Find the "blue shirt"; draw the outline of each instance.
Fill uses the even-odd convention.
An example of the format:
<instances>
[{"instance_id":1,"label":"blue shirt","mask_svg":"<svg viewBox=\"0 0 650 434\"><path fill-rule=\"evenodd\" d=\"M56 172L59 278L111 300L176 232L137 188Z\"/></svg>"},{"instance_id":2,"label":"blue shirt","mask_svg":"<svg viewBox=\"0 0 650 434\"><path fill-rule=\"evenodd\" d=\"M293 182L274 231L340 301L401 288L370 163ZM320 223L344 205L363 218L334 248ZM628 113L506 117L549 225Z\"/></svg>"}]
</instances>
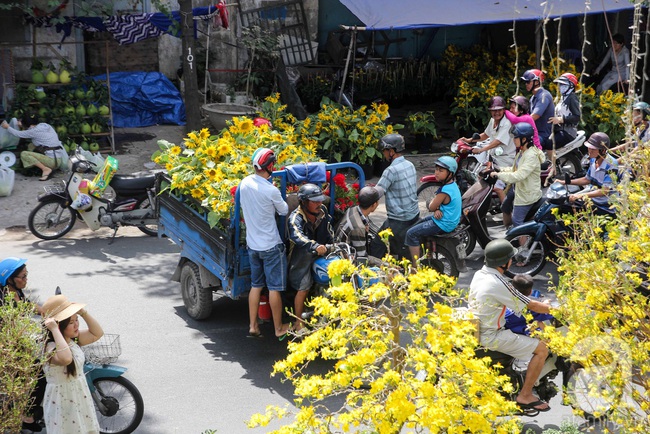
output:
<instances>
[{"instance_id":1,"label":"blue shirt","mask_svg":"<svg viewBox=\"0 0 650 434\"><path fill-rule=\"evenodd\" d=\"M518 315L513 311L507 307L505 315L505 328L511 330L513 333L525 335L530 335L530 331L528 328L528 324L525 317L522 315ZM553 315L533 312L529 311L532 315L534 321L545 321L554 319Z\"/></svg>"},{"instance_id":2,"label":"blue shirt","mask_svg":"<svg viewBox=\"0 0 650 434\"><path fill-rule=\"evenodd\" d=\"M282 198L279 190L268 180L261 176L254 174L246 177L239 185L241 206L246 226L246 239L247 247L256 251L266 251L271 249L282 242L275 218L276 213L285 216L288 212L288 205Z\"/></svg>"},{"instance_id":3,"label":"blue shirt","mask_svg":"<svg viewBox=\"0 0 650 434\"><path fill-rule=\"evenodd\" d=\"M540 140L542 143L551 136L553 124L548 123L548 120L555 115L555 108L552 96L549 91L541 87L530 99L531 111L531 115L536 115L540 116L535 122Z\"/></svg>"},{"instance_id":4,"label":"blue shirt","mask_svg":"<svg viewBox=\"0 0 650 434\"><path fill-rule=\"evenodd\" d=\"M377 185L385 191L387 216L391 219L402 221L411 221L419 215L419 211L416 186L417 180L416 170L413 164L402 156L394 159L389 167L385 169Z\"/></svg>"},{"instance_id":5,"label":"blue shirt","mask_svg":"<svg viewBox=\"0 0 650 434\"><path fill-rule=\"evenodd\" d=\"M596 159L590 159L590 165L586 175L586 178L594 185L600 188L606 187L604 188L613 189L614 183L610 173L618 171L618 163L615 158L608 154L598 168L596 165ZM609 207L609 199L607 195L603 196L591 198L594 203L602 206Z\"/></svg>"},{"instance_id":6,"label":"blue shirt","mask_svg":"<svg viewBox=\"0 0 650 434\"><path fill-rule=\"evenodd\" d=\"M439 228L445 232L452 232L457 226L460 220L462 208L462 197L458 185L453 181L452 183L443 185L438 191L438 194L442 193L446 194L451 198L448 204L441 204L440 209L443 215L441 219L436 219L432 216L433 220Z\"/></svg>"}]
</instances>

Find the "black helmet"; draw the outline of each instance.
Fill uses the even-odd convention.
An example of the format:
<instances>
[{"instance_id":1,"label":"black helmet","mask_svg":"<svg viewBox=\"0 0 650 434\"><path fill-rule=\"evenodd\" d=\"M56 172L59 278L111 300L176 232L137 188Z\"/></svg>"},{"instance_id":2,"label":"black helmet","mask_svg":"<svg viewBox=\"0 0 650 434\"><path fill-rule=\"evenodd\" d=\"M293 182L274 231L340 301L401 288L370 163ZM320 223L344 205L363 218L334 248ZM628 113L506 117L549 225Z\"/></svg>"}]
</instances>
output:
<instances>
[{"instance_id":1,"label":"black helmet","mask_svg":"<svg viewBox=\"0 0 650 434\"><path fill-rule=\"evenodd\" d=\"M504 239L496 239L498 240L493 240L488 243L485 248L485 261L487 266L494 268L504 266L517 253L517 249L509 243L511 242Z\"/></svg>"},{"instance_id":2,"label":"black helmet","mask_svg":"<svg viewBox=\"0 0 650 434\"><path fill-rule=\"evenodd\" d=\"M381 195L377 188L371 186L367 186L362 188L359 192L358 197L358 202L360 207L366 209L372 205L380 199Z\"/></svg>"},{"instance_id":3,"label":"black helmet","mask_svg":"<svg viewBox=\"0 0 650 434\"><path fill-rule=\"evenodd\" d=\"M325 200L325 196L324 196L321 188L314 184L308 183L303 185L299 188L298 195L298 199L302 202L307 200L317 202L322 202Z\"/></svg>"},{"instance_id":4,"label":"black helmet","mask_svg":"<svg viewBox=\"0 0 650 434\"><path fill-rule=\"evenodd\" d=\"M524 138L532 140L534 134L534 130L530 124L523 122L514 125L511 131L514 138L520 138L520 139Z\"/></svg>"},{"instance_id":5,"label":"black helmet","mask_svg":"<svg viewBox=\"0 0 650 434\"><path fill-rule=\"evenodd\" d=\"M405 142L403 136L394 132L393 134L388 134L381 138L380 144L383 150L394 149L398 153L405 151Z\"/></svg>"}]
</instances>

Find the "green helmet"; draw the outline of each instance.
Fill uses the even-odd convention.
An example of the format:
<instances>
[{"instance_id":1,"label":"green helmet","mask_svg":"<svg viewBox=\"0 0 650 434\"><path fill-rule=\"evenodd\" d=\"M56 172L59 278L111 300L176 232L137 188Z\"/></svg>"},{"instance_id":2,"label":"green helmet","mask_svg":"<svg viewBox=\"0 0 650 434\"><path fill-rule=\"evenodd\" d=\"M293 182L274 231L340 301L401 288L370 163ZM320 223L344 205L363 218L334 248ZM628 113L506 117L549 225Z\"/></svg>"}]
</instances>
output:
<instances>
[{"instance_id":1,"label":"green helmet","mask_svg":"<svg viewBox=\"0 0 650 434\"><path fill-rule=\"evenodd\" d=\"M517 253L517 249L509 243L511 242L504 239L497 239L488 243L485 248L485 261L487 266L494 268L505 265Z\"/></svg>"}]
</instances>

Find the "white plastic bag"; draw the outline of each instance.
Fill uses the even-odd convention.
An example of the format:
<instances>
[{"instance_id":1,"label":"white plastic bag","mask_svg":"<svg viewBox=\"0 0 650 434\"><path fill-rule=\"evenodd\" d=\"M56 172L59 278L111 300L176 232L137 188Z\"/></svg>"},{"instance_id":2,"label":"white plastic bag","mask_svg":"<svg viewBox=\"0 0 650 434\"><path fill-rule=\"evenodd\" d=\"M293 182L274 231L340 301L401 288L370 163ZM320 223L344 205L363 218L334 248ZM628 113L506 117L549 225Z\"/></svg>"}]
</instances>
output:
<instances>
[{"instance_id":1,"label":"white plastic bag","mask_svg":"<svg viewBox=\"0 0 650 434\"><path fill-rule=\"evenodd\" d=\"M20 138L8 132L8 130L0 127L0 150L5 149L11 149L15 148L18 144ZM15 129L18 129L18 122L16 118L12 118L9 122L10 126Z\"/></svg>"},{"instance_id":2,"label":"white plastic bag","mask_svg":"<svg viewBox=\"0 0 650 434\"><path fill-rule=\"evenodd\" d=\"M8 196L11 194L14 184L15 177L15 173L11 168L0 167L0 196Z\"/></svg>"},{"instance_id":3,"label":"white plastic bag","mask_svg":"<svg viewBox=\"0 0 650 434\"><path fill-rule=\"evenodd\" d=\"M94 154L89 151L81 149L79 149L80 154L90 162L94 163L96 166L92 168L95 173L101 169L104 164L104 159L99 152L94 153Z\"/></svg>"},{"instance_id":4,"label":"white plastic bag","mask_svg":"<svg viewBox=\"0 0 650 434\"><path fill-rule=\"evenodd\" d=\"M66 172L70 171L69 158L68 153L66 152L62 153L64 154L62 158L61 159L61 164L59 165L59 169L64 172Z\"/></svg>"}]
</instances>

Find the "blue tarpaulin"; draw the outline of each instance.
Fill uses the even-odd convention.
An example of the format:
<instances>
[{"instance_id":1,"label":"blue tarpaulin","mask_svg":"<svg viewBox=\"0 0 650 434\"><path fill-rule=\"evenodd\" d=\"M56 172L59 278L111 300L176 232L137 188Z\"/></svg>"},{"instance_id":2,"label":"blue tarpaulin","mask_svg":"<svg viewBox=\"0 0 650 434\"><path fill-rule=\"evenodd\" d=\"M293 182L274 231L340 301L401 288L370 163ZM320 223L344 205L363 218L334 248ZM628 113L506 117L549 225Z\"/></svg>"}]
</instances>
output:
<instances>
[{"instance_id":1,"label":"blue tarpaulin","mask_svg":"<svg viewBox=\"0 0 650 434\"><path fill-rule=\"evenodd\" d=\"M627 0L602 0L598 1L568 0L456 0L452 2L436 0L340 0L342 4L361 20L369 30L394 29L409 29L427 27L438 27L469 24L489 23L520 20L537 20L565 16L578 16L595 13L611 12L634 8L634 4Z\"/></svg>"},{"instance_id":2,"label":"blue tarpaulin","mask_svg":"<svg viewBox=\"0 0 650 434\"><path fill-rule=\"evenodd\" d=\"M111 99L113 116L113 127L141 127L159 124L168 124L185 125L186 117L184 103L180 93L174 85L162 74L158 72L116 72L110 74ZM94 77L94 79L106 81L107 76L105 74Z\"/></svg>"}]
</instances>

